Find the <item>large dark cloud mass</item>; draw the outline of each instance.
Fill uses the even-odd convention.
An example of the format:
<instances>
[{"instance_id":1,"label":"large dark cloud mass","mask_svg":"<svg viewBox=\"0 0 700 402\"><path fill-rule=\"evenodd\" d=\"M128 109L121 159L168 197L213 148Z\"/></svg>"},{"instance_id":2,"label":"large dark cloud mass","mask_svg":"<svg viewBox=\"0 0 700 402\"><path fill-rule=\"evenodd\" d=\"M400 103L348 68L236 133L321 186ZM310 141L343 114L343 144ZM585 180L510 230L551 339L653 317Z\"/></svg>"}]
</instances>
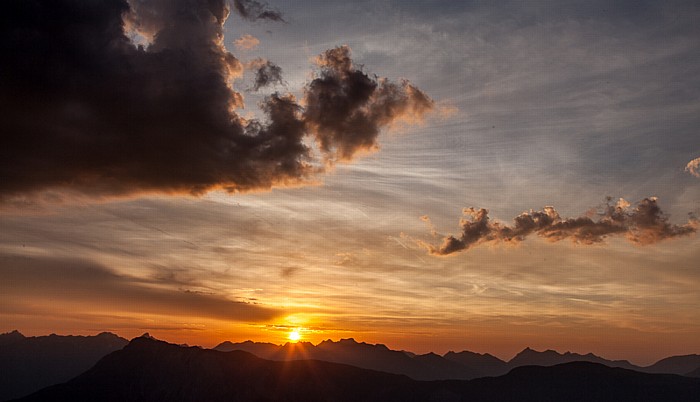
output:
<instances>
[{"instance_id":1,"label":"large dark cloud mass","mask_svg":"<svg viewBox=\"0 0 700 402\"><path fill-rule=\"evenodd\" d=\"M5 196L52 188L66 188L92 194L126 194L145 191L201 193L218 187L230 191L247 191L303 182L322 169L321 162L336 158L349 160L357 150L376 148L376 133L397 119L420 118L433 104L425 95L408 83L398 85L370 77L353 67L347 47L333 49L321 56L320 76L308 84L305 109L290 95L272 95L263 104L267 122L245 121L235 113L243 104L243 97L232 88L233 79L242 74L243 66L224 46L223 25L230 12L226 0L12 0L4 2L0 22L0 45L4 57L0 67L0 105L4 116L0 125L0 195ZM234 1L234 8L242 15L260 11L255 18L265 18L266 5L252 1ZM323 156L312 153L307 140L319 142ZM139 36L151 43L139 47L129 38Z\"/></svg>"},{"instance_id":2,"label":"large dark cloud mass","mask_svg":"<svg viewBox=\"0 0 700 402\"><path fill-rule=\"evenodd\" d=\"M601 243L608 236L623 235L631 242L642 245L652 244L666 239L693 234L698 230L699 221L693 217L684 225L671 224L658 205L656 198L645 198L633 207L621 198L614 206L609 201L597 220L586 216L562 219L553 207L546 207L541 211L524 212L515 218L512 226L491 221L486 209L465 208L463 212L464 216L460 221L462 231L460 237L450 236L444 237L441 246L425 245L432 255L447 255L485 243L508 242L513 243L522 241L532 233L551 241L557 241L569 238L576 243L587 244Z\"/></svg>"}]
</instances>

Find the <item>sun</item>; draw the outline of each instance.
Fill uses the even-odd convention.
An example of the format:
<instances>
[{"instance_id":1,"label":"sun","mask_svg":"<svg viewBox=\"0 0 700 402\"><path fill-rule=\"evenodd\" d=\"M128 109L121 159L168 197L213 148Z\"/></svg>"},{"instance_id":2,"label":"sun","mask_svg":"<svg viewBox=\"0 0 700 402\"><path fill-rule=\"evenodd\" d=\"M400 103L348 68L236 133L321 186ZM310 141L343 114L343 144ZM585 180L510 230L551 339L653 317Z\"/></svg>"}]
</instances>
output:
<instances>
[{"instance_id":1,"label":"sun","mask_svg":"<svg viewBox=\"0 0 700 402\"><path fill-rule=\"evenodd\" d=\"M296 342L300 340L301 338L301 336L298 330L293 330L289 333L288 338L289 340L293 342Z\"/></svg>"}]
</instances>

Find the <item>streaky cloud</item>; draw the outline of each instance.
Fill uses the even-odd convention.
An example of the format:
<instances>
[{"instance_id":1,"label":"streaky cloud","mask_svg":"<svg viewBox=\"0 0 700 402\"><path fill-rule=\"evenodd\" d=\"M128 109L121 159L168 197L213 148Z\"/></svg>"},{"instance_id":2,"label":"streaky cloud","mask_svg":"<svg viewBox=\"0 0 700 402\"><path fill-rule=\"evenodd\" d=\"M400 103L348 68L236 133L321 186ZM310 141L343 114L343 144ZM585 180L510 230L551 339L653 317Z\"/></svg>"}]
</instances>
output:
<instances>
[{"instance_id":1,"label":"streaky cloud","mask_svg":"<svg viewBox=\"0 0 700 402\"><path fill-rule=\"evenodd\" d=\"M261 322L276 318L283 314L280 310L267 306L230 300L228 295L200 292L182 288L183 284L168 278L145 278L122 274L91 260L74 258L30 257L7 254L0 254L0 288L4 301L15 301L15 313L23 311L31 311L37 300L44 300L50 308L65 309L75 303L81 303L101 314L108 314L121 311L130 313L198 317L205 317L221 320L248 322ZM25 300L26 291L34 292L35 298ZM8 310L0 307L0 313Z\"/></svg>"},{"instance_id":2,"label":"streaky cloud","mask_svg":"<svg viewBox=\"0 0 700 402\"><path fill-rule=\"evenodd\" d=\"M525 240L528 236L533 234L553 242L569 239L578 244L589 245L603 242L605 238L616 235L623 236L633 243L640 245L649 245L667 239L690 235L696 233L700 223L692 214L687 224L679 225L671 223L658 205L656 197L649 197L642 200L633 207L630 203L621 198L615 204L611 203L612 199L608 198L606 205L597 220L587 216L571 218L562 218L553 206L548 206L539 211L524 212L516 217L510 226L490 219L488 209L465 208L460 222L461 232L459 236L450 235L443 237L441 245L436 245L419 242L433 255L444 256L467 250L478 245L490 243L518 243ZM425 222L427 217L421 217Z\"/></svg>"}]
</instances>

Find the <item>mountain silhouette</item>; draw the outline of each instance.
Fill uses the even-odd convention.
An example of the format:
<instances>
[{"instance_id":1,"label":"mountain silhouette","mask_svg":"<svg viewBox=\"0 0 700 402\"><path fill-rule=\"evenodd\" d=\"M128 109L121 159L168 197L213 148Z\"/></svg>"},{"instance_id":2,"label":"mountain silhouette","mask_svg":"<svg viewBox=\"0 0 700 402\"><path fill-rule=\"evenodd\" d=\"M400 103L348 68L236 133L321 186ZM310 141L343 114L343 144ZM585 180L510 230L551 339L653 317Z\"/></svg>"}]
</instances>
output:
<instances>
[{"instance_id":1,"label":"mountain silhouette","mask_svg":"<svg viewBox=\"0 0 700 402\"><path fill-rule=\"evenodd\" d=\"M644 372L655 373L667 373L684 375L700 367L700 355L692 354L691 355L675 356L662 359L654 364L643 369Z\"/></svg>"},{"instance_id":2,"label":"mountain silhouette","mask_svg":"<svg viewBox=\"0 0 700 402\"><path fill-rule=\"evenodd\" d=\"M523 366L503 376L482 378L474 380L416 381L404 376L363 369L346 365L315 360L270 361L242 351L224 352L194 347L184 347L144 337L134 338L125 348L107 355L88 371L66 383L52 386L18 400L23 402L54 401L212 401L422 401L600 401L696 401L700 391L700 379L664 374L643 373L586 362L577 362L547 367Z\"/></svg>"},{"instance_id":3,"label":"mountain silhouette","mask_svg":"<svg viewBox=\"0 0 700 402\"><path fill-rule=\"evenodd\" d=\"M256 343L249 341L238 343L225 342L215 347L214 350L225 351L239 350L248 352L265 359L280 361L303 360L311 359L346 364L362 368L405 375L417 380L460 379L469 379L484 376L482 372L472 367L448 360L434 354L420 355L411 355L401 351L392 350L381 344L370 344L349 338L338 341L326 340L315 346L309 342L288 343L282 346L267 344Z\"/></svg>"},{"instance_id":4,"label":"mountain silhouette","mask_svg":"<svg viewBox=\"0 0 700 402\"><path fill-rule=\"evenodd\" d=\"M8 345L22 340L27 338L25 336L18 331L17 330L13 330L12 332L0 334L0 346Z\"/></svg>"},{"instance_id":5,"label":"mountain silhouette","mask_svg":"<svg viewBox=\"0 0 700 402\"><path fill-rule=\"evenodd\" d=\"M473 367L481 373L478 377L495 376L503 375L509 371L507 363L500 359L487 353L483 354L468 351L456 352L451 351L443 355L445 359L456 362L469 367Z\"/></svg>"},{"instance_id":6,"label":"mountain silhouette","mask_svg":"<svg viewBox=\"0 0 700 402\"><path fill-rule=\"evenodd\" d=\"M686 376L700 378L700 367L698 367L698 368L692 371L685 374Z\"/></svg>"},{"instance_id":7,"label":"mountain silhouette","mask_svg":"<svg viewBox=\"0 0 700 402\"><path fill-rule=\"evenodd\" d=\"M64 382L82 373L94 365L99 359L112 352L123 348L129 341L110 333L104 333L94 336L61 336L53 334L48 336L26 337L17 331L4 334L0 334L0 401L23 396L50 385Z\"/></svg>"},{"instance_id":8,"label":"mountain silhouette","mask_svg":"<svg viewBox=\"0 0 700 402\"><path fill-rule=\"evenodd\" d=\"M562 354L553 350L547 350L543 352L536 351L528 347L519 353L512 359L507 364L509 368L514 368L522 366L534 365L539 366L551 366L559 364L574 362L587 362L603 364L609 367L617 367L635 370L639 370L642 368L631 364L625 360L615 360L617 361L608 360L590 353L583 355L576 353L567 352Z\"/></svg>"},{"instance_id":9,"label":"mountain silhouette","mask_svg":"<svg viewBox=\"0 0 700 402\"><path fill-rule=\"evenodd\" d=\"M421 355L410 354L402 351L394 351L381 344L372 345L349 338L335 342L327 339L316 346L308 342L290 343L280 346L268 343L256 343L249 341L238 343L224 342L213 349L221 351L242 350L265 359L282 361L289 360L302 360L313 359L352 365L357 367L405 375L417 380L471 379L482 377L503 375L513 368L529 365L548 366L579 361L598 363L611 367L617 367L640 371L643 369L624 360L608 360L590 353L585 355L568 352L562 354L552 350L540 352L529 348L524 349L511 360L506 362L489 354L480 354L468 351L456 352L449 352L442 356L432 353ZM686 370L666 371L656 371L660 373L685 374L697 365Z\"/></svg>"}]
</instances>

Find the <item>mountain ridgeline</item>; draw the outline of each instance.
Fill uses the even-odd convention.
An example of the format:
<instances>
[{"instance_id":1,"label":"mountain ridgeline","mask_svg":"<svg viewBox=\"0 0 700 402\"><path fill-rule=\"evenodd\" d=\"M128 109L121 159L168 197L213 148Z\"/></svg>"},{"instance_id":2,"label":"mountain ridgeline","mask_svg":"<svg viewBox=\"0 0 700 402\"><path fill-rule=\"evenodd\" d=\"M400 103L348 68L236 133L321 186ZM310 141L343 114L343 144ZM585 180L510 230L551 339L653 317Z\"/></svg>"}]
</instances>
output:
<instances>
[{"instance_id":1,"label":"mountain ridgeline","mask_svg":"<svg viewBox=\"0 0 700 402\"><path fill-rule=\"evenodd\" d=\"M580 369L607 376L621 371L604 371L609 368L631 370L637 373L682 375L691 378L700 378L700 355L675 356L663 359L648 367L638 367L626 361L612 361L592 354L560 353L550 350L541 352L526 348L508 362L491 355L467 351L447 353L441 356L433 353L418 355L410 352L393 350L381 344L376 345L345 339L336 342L328 340L316 345L307 342L291 343L280 345L248 341L239 343L223 342L211 350L181 347L154 340L146 334L129 342L113 334L103 333L96 336L57 336L26 337L16 331L0 335L0 401L26 396L45 387L71 381L59 387L64 393L73 388L82 390L87 384L79 383L78 379L97 375L93 369L119 371L125 386L136 387L130 381L148 384L158 380L158 371L149 371L149 366L158 367L163 359L173 364L200 364L204 373L211 369L206 366L209 359L226 371L229 363L222 362L229 358L236 362L235 367L250 365L252 371L259 369L266 375L289 375L288 371L296 372L305 367L310 367L332 377L328 380L335 383L334 373L344 372L364 384L374 378L380 383L388 384L384 391L393 395L404 395L399 391L407 383L419 396L422 382L430 381L442 384L428 387L430 396L460 394L461 385L453 389L453 381L472 380L479 384L485 381L505 381L524 369L534 372L532 366L547 367L556 366L552 374L563 370L572 373ZM123 369L122 357L115 361L113 355L120 356L125 345L129 355L143 349L153 362L141 361L145 366L128 375ZM172 367L174 378L195 367ZM245 375L234 370L231 375L244 381L250 381ZM260 400L289 400L275 394ZM223 381L219 374L212 374L211 382ZM182 363L179 359L189 355L193 360ZM233 390L222 392L226 397L236 394ZM255 388L247 391L252 395L261 392ZM355 387L344 383L337 386L350 388ZM183 389L178 398L189 392ZM86 371L99 362L92 370ZM328 395L334 395L335 389Z\"/></svg>"},{"instance_id":2,"label":"mountain ridgeline","mask_svg":"<svg viewBox=\"0 0 700 402\"><path fill-rule=\"evenodd\" d=\"M598 363L576 362L547 367L529 366L515 368L505 375L471 380L417 381L406 376L364 369L347 365L316 360L293 360L275 361L262 359L247 352L236 350L228 352L169 344L147 337L133 339L124 349L108 354L92 368L69 382L49 387L19 400L23 402L72 401L217 401L415 401L572 401L696 401L700 392L700 379L669 374L648 374L620 368L611 368Z\"/></svg>"},{"instance_id":3,"label":"mountain ridgeline","mask_svg":"<svg viewBox=\"0 0 700 402\"><path fill-rule=\"evenodd\" d=\"M416 380L436 380L459 379L463 380L504 375L515 368L525 366L551 366L565 363L578 362L598 363L609 367L620 368L642 372L685 375L700 367L700 355L675 356L664 359L651 366L645 367L636 366L625 360L608 360L590 353L584 355L568 352L562 354L552 350L547 350L542 352L527 348L507 362L489 354L481 354L468 351L456 352L449 352L442 356L432 353L417 355L408 352L392 350L381 344L375 345L356 341L351 338L335 342L330 340L324 341L315 346L309 342L290 343L280 346L269 343L259 343L248 341L239 343L223 342L213 349L221 351L239 350L248 352L265 359L280 361L314 359L351 365L362 368L409 376Z\"/></svg>"},{"instance_id":4,"label":"mountain ridgeline","mask_svg":"<svg viewBox=\"0 0 700 402\"><path fill-rule=\"evenodd\" d=\"M47 386L64 382L73 378L89 369L103 357L111 352L122 349L129 341L110 333L104 333L94 336L61 336L53 334L48 336L26 337L17 331L4 334L0 334L0 401L23 396Z\"/></svg>"}]
</instances>

